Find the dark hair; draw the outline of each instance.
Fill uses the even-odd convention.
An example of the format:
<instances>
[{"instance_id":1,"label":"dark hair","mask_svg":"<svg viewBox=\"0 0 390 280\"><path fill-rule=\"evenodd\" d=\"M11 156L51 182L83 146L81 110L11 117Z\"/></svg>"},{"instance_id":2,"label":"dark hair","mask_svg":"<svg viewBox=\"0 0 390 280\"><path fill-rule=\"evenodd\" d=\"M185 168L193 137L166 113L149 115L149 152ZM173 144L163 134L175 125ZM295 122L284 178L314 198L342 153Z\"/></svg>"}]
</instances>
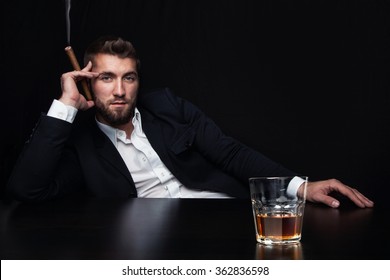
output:
<instances>
[{"instance_id":1,"label":"dark hair","mask_svg":"<svg viewBox=\"0 0 390 280\"><path fill-rule=\"evenodd\" d=\"M140 61L137 55L136 51L131 42L124 40L120 37L112 36L103 36L92 42L88 47L85 52L84 57L84 64L86 65L89 61L93 61L94 57L98 54L107 54L116 56L120 58L130 58L135 60L136 64L137 72L139 72L140 65Z\"/></svg>"}]
</instances>

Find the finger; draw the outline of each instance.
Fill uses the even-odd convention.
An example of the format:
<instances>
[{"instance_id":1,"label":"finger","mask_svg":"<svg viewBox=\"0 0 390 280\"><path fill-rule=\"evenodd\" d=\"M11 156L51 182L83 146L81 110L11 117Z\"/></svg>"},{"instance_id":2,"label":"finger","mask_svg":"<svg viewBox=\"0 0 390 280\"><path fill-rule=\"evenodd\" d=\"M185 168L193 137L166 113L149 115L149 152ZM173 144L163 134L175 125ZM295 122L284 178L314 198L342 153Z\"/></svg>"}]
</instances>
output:
<instances>
[{"instance_id":1,"label":"finger","mask_svg":"<svg viewBox=\"0 0 390 280\"><path fill-rule=\"evenodd\" d=\"M87 102L88 108L90 108L94 106L94 101L92 100L88 100Z\"/></svg>"},{"instance_id":2,"label":"finger","mask_svg":"<svg viewBox=\"0 0 390 280\"><path fill-rule=\"evenodd\" d=\"M93 78L98 76L98 73L91 72L77 71L76 70L74 71L64 74L62 79L63 83L63 84L71 79L75 84L83 80L89 79L93 79Z\"/></svg>"},{"instance_id":3,"label":"finger","mask_svg":"<svg viewBox=\"0 0 390 280\"><path fill-rule=\"evenodd\" d=\"M331 188L336 190L348 198L359 207L363 208L367 207L371 207L373 206L373 202L367 198L358 191L356 189L352 188L340 183L337 184L332 186L333 187Z\"/></svg>"},{"instance_id":4,"label":"finger","mask_svg":"<svg viewBox=\"0 0 390 280\"><path fill-rule=\"evenodd\" d=\"M352 190L356 196L365 206L366 207L372 207L374 206L374 202L365 196L356 189L352 188Z\"/></svg>"},{"instance_id":5,"label":"finger","mask_svg":"<svg viewBox=\"0 0 390 280\"><path fill-rule=\"evenodd\" d=\"M90 60L87 64L81 71L85 71L89 72L92 68L92 63Z\"/></svg>"},{"instance_id":6,"label":"finger","mask_svg":"<svg viewBox=\"0 0 390 280\"><path fill-rule=\"evenodd\" d=\"M322 203L330 207L335 208L339 207L340 203L338 200L328 195L320 193L316 194L315 194L312 199L314 203L315 202Z\"/></svg>"},{"instance_id":7,"label":"finger","mask_svg":"<svg viewBox=\"0 0 390 280\"><path fill-rule=\"evenodd\" d=\"M80 108L80 110L87 110L93 107L94 105L94 101L90 100L84 100L86 101L85 103L83 102ZM85 99L84 96L83 98Z\"/></svg>"},{"instance_id":8,"label":"finger","mask_svg":"<svg viewBox=\"0 0 390 280\"><path fill-rule=\"evenodd\" d=\"M344 185L342 186L338 186L337 184L336 188L338 192L339 192L350 199L351 200L358 206L362 208L368 207L372 207L374 203L362 194L356 189Z\"/></svg>"}]
</instances>

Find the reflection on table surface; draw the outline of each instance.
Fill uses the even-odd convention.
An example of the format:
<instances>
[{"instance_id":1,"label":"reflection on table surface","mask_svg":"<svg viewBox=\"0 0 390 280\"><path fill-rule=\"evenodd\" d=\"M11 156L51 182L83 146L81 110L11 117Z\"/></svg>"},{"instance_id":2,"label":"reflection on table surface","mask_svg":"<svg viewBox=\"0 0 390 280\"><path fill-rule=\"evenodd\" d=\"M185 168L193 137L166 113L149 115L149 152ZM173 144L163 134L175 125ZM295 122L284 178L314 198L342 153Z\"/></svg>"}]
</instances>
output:
<instances>
[{"instance_id":1,"label":"reflection on table surface","mask_svg":"<svg viewBox=\"0 0 390 280\"><path fill-rule=\"evenodd\" d=\"M129 199L127 200L95 200L55 201L36 204L20 203L0 203L0 259L387 259L390 247L385 230L389 225L389 210L380 205L370 209L361 209L351 206L334 209L321 205L306 204L301 244L285 246L267 246L256 243L254 225L250 201L237 199Z\"/></svg>"},{"instance_id":2,"label":"reflection on table surface","mask_svg":"<svg viewBox=\"0 0 390 280\"><path fill-rule=\"evenodd\" d=\"M295 244L279 245L265 245L258 243L256 246L256 254L254 258L264 260L303 260L304 258L302 250L302 243Z\"/></svg>"}]
</instances>

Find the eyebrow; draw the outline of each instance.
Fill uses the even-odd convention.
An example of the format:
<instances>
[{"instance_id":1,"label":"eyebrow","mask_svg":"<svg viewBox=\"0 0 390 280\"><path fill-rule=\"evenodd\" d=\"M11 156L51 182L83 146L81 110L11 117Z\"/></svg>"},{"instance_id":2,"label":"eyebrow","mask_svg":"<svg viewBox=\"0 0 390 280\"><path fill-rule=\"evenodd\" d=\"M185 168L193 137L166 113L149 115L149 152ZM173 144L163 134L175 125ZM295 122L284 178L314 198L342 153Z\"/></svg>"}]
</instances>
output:
<instances>
[{"instance_id":1,"label":"eyebrow","mask_svg":"<svg viewBox=\"0 0 390 280\"><path fill-rule=\"evenodd\" d=\"M116 76L116 74L110 71L102 71L104 72L100 72L99 75L99 76L104 75L112 76ZM134 75L138 77L138 73L135 71L128 71L130 72L126 72L123 76Z\"/></svg>"},{"instance_id":2,"label":"eyebrow","mask_svg":"<svg viewBox=\"0 0 390 280\"><path fill-rule=\"evenodd\" d=\"M116 77L116 74L114 72L108 71L104 71L99 73L99 77L103 75L111 76L112 77ZM135 71L128 71L130 72L126 72L123 76L134 75L138 77L138 73Z\"/></svg>"}]
</instances>

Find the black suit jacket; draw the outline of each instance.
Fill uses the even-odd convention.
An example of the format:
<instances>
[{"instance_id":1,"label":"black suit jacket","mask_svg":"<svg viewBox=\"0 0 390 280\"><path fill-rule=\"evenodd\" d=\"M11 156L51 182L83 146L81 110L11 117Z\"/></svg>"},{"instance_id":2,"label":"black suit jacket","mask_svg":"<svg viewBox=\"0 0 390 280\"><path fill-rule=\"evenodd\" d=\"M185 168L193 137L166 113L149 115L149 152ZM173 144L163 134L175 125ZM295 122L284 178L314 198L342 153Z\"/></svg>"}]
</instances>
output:
<instances>
[{"instance_id":1,"label":"black suit jacket","mask_svg":"<svg viewBox=\"0 0 390 280\"><path fill-rule=\"evenodd\" d=\"M182 184L189 188L223 192L235 197L248 197L248 178L254 176L296 175L295 173L270 160L258 152L227 136L210 119L191 103L174 95L168 88L145 93L139 93L137 107L141 113L143 129L151 144L166 166ZM97 126L93 114L89 116L77 117L74 124L42 115L38 123L20 156L8 183L7 190L19 200L45 200L70 194L79 193L102 198L109 197L137 197L137 192L130 173L120 155L110 140Z\"/></svg>"}]
</instances>

